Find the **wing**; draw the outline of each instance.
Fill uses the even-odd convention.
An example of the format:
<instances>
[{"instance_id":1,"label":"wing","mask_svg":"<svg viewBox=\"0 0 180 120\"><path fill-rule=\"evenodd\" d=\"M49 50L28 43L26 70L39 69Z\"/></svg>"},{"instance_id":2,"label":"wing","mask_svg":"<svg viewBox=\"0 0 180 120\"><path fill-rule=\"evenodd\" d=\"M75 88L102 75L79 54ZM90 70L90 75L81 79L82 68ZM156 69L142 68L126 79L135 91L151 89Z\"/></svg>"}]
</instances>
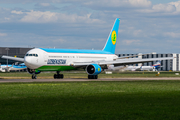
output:
<instances>
[{"instance_id":1,"label":"wing","mask_svg":"<svg viewBox=\"0 0 180 120\"><path fill-rule=\"evenodd\" d=\"M166 57L164 58L158 58L144 59L130 58L132 59L116 59L112 61L99 61L85 62L75 62L72 64L71 65L75 67L80 67L89 65L93 63L97 64L101 66L108 65L112 65L116 66L127 65L132 64L143 63L150 62L158 60L170 60L175 58L173 57Z\"/></svg>"},{"instance_id":2,"label":"wing","mask_svg":"<svg viewBox=\"0 0 180 120\"><path fill-rule=\"evenodd\" d=\"M136 55L126 56L119 57L116 59L118 59L131 58L139 56L147 55L149 54L140 54Z\"/></svg>"},{"instance_id":3,"label":"wing","mask_svg":"<svg viewBox=\"0 0 180 120\"><path fill-rule=\"evenodd\" d=\"M21 58L8 56L3 55L1 58L5 59L16 60L14 61L24 62L24 58Z\"/></svg>"}]
</instances>

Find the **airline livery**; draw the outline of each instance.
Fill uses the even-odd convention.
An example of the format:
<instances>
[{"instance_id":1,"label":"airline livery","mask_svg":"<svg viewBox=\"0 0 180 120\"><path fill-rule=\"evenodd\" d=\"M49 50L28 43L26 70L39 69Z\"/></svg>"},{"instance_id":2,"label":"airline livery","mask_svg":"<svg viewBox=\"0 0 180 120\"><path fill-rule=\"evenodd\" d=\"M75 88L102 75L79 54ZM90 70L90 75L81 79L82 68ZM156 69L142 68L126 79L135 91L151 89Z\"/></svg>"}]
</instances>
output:
<instances>
[{"instance_id":1,"label":"airline livery","mask_svg":"<svg viewBox=\"0 0 180 120\"><path fill-rule=\"evenodd\" d=\"M113 26L106 43L103 49L101 50L88 50L68 49L56 49L40 48L36 48L29 51L27 53L24 58L16 58L8 56L3 56L2 58L20 61L25 63L26 66L29 73L32 74L32 79L36 79L36 74L38 74L42 71L56 71L57 73L58 74L54 74L54 79L58 79L60 78L62 79L64 77L63 74L60 74L61 71L75 70L80 69L85 69L88 75L88 79L97 79L99 74L105 69L107 69L107 65L112 65L116 66L140 63L148 62L158 60L174 59L172 58L174 57L164 58L141 59L125 59L122 57L119 58L115 53L116 43L117 45L118 32L120 20L121 19L117 18Z\"/></svg>"}]
</instances>

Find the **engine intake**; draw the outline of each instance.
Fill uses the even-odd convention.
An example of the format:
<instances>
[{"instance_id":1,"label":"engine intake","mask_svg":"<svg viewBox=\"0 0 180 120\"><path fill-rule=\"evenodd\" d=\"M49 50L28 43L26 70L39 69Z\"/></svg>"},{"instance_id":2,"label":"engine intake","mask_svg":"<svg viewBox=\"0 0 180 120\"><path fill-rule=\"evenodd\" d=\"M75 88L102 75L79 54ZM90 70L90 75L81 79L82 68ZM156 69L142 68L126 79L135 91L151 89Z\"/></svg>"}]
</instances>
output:
<instances>
[{"instance_id":1,"label":"engine intake","mask_svg":"<svg viewBox=\"0 0 180 120\"><path fill-rule=\"evenodd\" d=\"M102 70L100 66L97 64L91 64L86 67L86 72L90 75L96 75L100 74Z\"/></svg>"}]
</instances>

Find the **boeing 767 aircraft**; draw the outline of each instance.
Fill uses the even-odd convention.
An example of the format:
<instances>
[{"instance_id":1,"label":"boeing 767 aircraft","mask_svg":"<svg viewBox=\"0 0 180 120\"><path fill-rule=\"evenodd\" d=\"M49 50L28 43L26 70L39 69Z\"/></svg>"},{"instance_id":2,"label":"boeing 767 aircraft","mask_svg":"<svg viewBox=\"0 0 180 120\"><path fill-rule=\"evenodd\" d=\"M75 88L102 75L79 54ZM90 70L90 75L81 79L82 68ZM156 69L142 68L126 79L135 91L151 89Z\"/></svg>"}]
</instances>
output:
<instances>
[{"instance_id":1,"label":"boeing 767 aircraft","mask_svg":"<svg viewBox=\"0 0 180 120\"><path fill-rule=\"evenodd\" d=\"M105 45L103 49L101 50L88 50L68 49L57 49L39 48L35 48L27 52L27 53L24 58L16 58L8 56L2 56L2 58L14 60L22 62L24 62L27 67L28 72L32 75L32 79L36 79L36 74L38 74L42 71L56 71L57 73L58 74L54 74L54 79L63 78L63 74L60 74L61 71L75 70L80 69L85 69L88 75L88 79L97 79L99 74L103 71L101 70L107 69L107 65L121 66L124 65L140 63L148 62L158 60L162 60L173 59L173 57L163 58L142 59L124 59L123 57L119 57L115 54L115 50L117 42L118 32L120 20L121 19L117 18L110 32L109 36Z\"/></svg>"}]
</instances>

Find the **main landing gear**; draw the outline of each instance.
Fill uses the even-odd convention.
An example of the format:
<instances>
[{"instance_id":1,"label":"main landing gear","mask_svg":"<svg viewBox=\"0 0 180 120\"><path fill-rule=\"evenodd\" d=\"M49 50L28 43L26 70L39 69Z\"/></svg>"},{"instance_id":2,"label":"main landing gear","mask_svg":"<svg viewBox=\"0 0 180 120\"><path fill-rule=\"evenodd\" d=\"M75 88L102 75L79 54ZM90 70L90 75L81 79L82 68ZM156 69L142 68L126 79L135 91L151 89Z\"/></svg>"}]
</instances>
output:
<instances>
[{"instance_id":1,"label":"main landing gear","mask_svg":"<svg viewBox=\"0 0 180 120\"><path fill-rule=\"evenodd\" d=\"M88 75L88 79L98 79L98 75Z\"/></svg>"},{"instance_id":2,"label":"main landing gear","mask_svg":"<svg viewBox=\"0 0 180 120\"><path fill-rule=\"evenodd\" d=\"M59 74L60 72L61 71L57 71L57 74L54 74L54 79L63 79L64 77L64 75L63 74Z\"/></svg>"}]
</instances>

